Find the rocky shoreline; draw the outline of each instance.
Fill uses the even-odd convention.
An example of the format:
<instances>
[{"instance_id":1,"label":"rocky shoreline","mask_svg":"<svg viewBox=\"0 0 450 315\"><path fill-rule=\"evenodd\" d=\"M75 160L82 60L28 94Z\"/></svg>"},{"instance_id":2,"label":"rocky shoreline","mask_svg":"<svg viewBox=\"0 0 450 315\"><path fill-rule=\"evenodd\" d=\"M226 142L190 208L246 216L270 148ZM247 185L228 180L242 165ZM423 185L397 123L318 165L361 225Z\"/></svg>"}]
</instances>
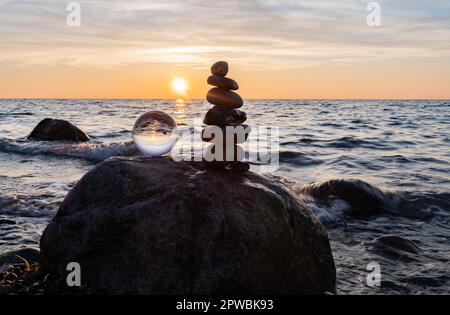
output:
<instances>
[{"instance_id":1,"label":"rocky shoreline","mask_svg":"<svg viewBox=\"0 0 450 315\"><path fill-rule=\"evenodd\" d=\"M71 288L66 285L65 279L59 278L49 273L43 272L40 262L40 251L32 248L26 248L19 250L0 254L0 297L5 295L14 296L18 295L23 296L58 295L88 295L92 293L84 288Z\"/></svg>"},{"instance_id":2,"label":"rocky shoreline","mask_svg":"<svg viewBox=\"0 0 450 315\"><path fill-rule=\"evenodd\" d=\"M391 197L362 181L332 181L317 185L300 186L283 178L262 176L251 172L239 173L217 170L202 162L175 162L168 158L116 157L103 162L85 175L66 197L57 215L48 226L41 240L41 252L34 249L21 249L13 252L0 254L0 295L133 294L322 294L335 292L336 271L326 231L306 206L308 198L325 201L334 195L345 200L356 210L349 214L356 217L369 217L395 208L388 202L405 202ZM414 261L420 253L420 248L408 239L393 235L385 235L365 244L370 252L404 261ZM66 264L71 261L78 261L89 269L82 271L87 277L86 285L70 289L66 283ZM53 128L52 133L69 135L66 141L74 141L72 132L79 133L70 123L57 123L69 129L61 132ZM5 220L1 224L13 224L16 222Z\"/></svg>"},{"instance_id":3,"label":"rocky shoreline","mask_svg":"<svg viewBox=\"0 0 450 315\"><path fill-rule=\"evenodd\" d=\"M1 256L0 294L20 295L65 294L279 294L320 294L334 291L336 278L334 263L326 231L301 202L280 182L249 172L244 175L211 170L202 163L175 162L167 158L124 157L109 159L84 176L66 197L57 215L45 230L41 239L41 252L27 249ZM83 286L75 289L66 286L67 262L79 262L82 267Z\"/></svg>"},{"instance_id":4,"label":"rocky shoreline","mask_svg":"<svg viewBox=\"0 0 450 315\"><path fill-rule=\"evenodd\" d=\"M129 157L113 157L99 164L79 181L66 197L57 214L44 231L40 243L40 251L25 249L0 255L0 295L121 294L195 294L319 294L335 291L336 271L326 231L309 210L282 182L250 172L222 172L203 162L176 162L169 158ZM78 262L82 268L82 286L73 288L66 286L67 268L69 262ZM79 131L71 124L58 121L57 125L68 130L47 129L53 134L66 135L65 141L74 141ZM40 136L44 139L48 138L44 131ZM41 125L54 121L46 119Z\"/></svg>"},{"instance_id":5,"label":"rocky shoreline","mask_svg":"<svg viewBox=\"0 0 450 315\"><path fill-rule=\"evenodd\" d=\"M12 252L0 254L0 295L40 295L44 294L47 280L44 275L40 272L40 267L39 263L40 253L38 250L30 249L23 249Z\"/></svg>"}]
</instances>

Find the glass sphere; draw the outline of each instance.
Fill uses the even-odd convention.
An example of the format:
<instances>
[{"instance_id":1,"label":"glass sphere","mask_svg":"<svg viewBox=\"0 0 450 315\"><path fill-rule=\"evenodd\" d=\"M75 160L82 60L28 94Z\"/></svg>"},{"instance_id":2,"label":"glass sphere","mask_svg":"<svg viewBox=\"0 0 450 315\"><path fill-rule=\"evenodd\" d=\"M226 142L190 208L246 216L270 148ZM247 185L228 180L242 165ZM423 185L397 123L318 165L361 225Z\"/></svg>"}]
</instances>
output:
<instances>
[{"instance_id":1,"label":"glass sphere","mask_svg":"<svg viewBox=\"0 0 450 315\"><path fill-rule=\"evenodd\" d=\"M132 133L134 143L138 150L145 155L153 157L158 157L166 154L170 152L176 144L178 140L177 125L174 119L166 113L159 111L151 111L144 114L138 118L133 128Z\"/></svg>"}]
</instances>

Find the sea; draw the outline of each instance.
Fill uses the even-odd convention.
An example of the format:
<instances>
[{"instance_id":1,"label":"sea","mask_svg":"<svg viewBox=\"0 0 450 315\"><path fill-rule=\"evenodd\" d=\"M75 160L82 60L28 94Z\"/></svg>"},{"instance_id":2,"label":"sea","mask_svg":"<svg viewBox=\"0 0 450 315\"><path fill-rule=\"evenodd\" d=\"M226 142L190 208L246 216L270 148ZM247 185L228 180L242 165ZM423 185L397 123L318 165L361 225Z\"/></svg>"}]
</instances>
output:
<instances>
[{"instance_id":1,"label":"sea","mask_svg":"<svg viewBox=\"0 0 450 315\"><path fill-rule=\"evenodd\" d=\"M341 183L366 183L377 195L377 202L383 202L382 210L370 215L355 215L352 203L338 197L325 201L307 197L308 206L327 229L337 270L337 294L450 294L450 101L424 100L247 100L243 108L248 117L247 124L256 130L262 126L278 127L279 162L271 175L288 179L299 187L315 183L319 185L335 179ZM111 156L129 154L133 126L137 118L145 112L155 110L163 111L175 119L182 133L198 134L195 122L202 118L211 106L204 100L59 100L4 99L0 101L0 253L26 248L38 248L41 233L57 211L65 196L83 175ZM26 140L32 130L43 118L56 118L70 121L88 134L93 141L80 144L64 142L38 142ZM373 207L373 199L358 200L358 211ZM249 160L253 171L260 172L257 161ZM393 242L379 242L382 237L393 238ZM180 137L178 146L187 146Z\"/></svg>"}]
</instances>

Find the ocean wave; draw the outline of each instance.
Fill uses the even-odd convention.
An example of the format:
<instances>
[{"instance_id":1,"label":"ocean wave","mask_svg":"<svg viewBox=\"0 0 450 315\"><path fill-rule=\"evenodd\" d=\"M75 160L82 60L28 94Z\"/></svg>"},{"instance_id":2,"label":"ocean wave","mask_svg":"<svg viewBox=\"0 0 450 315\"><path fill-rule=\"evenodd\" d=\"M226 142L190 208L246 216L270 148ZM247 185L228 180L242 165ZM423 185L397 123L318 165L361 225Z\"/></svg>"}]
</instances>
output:
<instances>
[{"instance_id":1,"label":"ocean wave","mask_svg":"<svg viewBox=\"0 0 450 315\"><path fill-rule=\"evenodd\" d=\"M118 131L108 133L103 135L97 136L92 136L92 134L89 135L96 139L102 139L104 138L109 139L114 138L121 137L124 135L131 134L131 131L127 129L123 129Z\"/></svg>"},{"instance_id":2,"label":"ocean wave","mask_svg":"<svg viewBox=\"0 0 450 315\"><path fill-rule=\"evenodd\" d=\"M280 162L297 166L306 166L319 165L323 163L321 160L312 158L310 155L292 151L281 151L279 154L279 158Z\"/></svg>"},{"instance_id":3,"label":"ocean wave","mask_svg":"<svg viewBox=\"0 0 450 315\"><path fill-rule=\"evenodd\" d=\"M304 137L296 141L291 141L281 142L280 145L283 146L295 145L304 144L310 144L315 141L312 137Z\"/></svg>"},{"instance_id":4,"label":"ocean wave","mask_svg":"<svg viewBox=\"0 0 450 315\"><path fill-rule=\"evenodd\" d=\"M309 205L312 210L325 225L336 223L345 217L362 218L368 218L383 214L388 215L402 216L412 219L426 220L439 217L447 219L450 217L450 193L387 192L360 180L352 180L337 179L320 183L316 183L304 185L297 184L293 186L293 191L305 202Z\"/></svg>"},{"instance_id":5,"label":"ocean wave","mask_svg":"<svg viewBox=\"0 0 450 315\"><path fill-rule=\"evenodd\" d=\"M322 139L315 139L311 137L306 137L302 138L297 141L290 141L282 142L281 145L298 145L302 144L325 148L350 149L361 148L379 150L393 150L396 148L394 146L385 144L382 140L378 139L362 139L350 136L349 136L326 140Z\"/></svg>"},{"instance_id":6,"label":"ocean wave","mask_svg":"<svg viewBox=\"0 0 450 315\"><path fill-rule=\"evenodd\" d=\"M11 116L15 117L20 116L30 116L35 115L31 112L8 112L4 113L0 113L0 116L4 116L3 117L7 116Z\"/></svg>"},{"instance_id":7,"label":"ocean wave","mask_svg":"<svg viewBox=\"0 0 450 315\"><path fill-rule=\"evenodd\" d=\"M35 142L24 140L20 140L0 139L0 152L28 155L49 155L65 157L79 158L94 162L101 162L113 156L128 156L135 155L137 151L133 143L132 142L114 143L108 143L108 144L96 142L83 143L79 144L55 142Z\"/></svg>"},{"instance_id":8,"label":"ocean wave","mask_svg":"<svg viewBox=\"0 0 450 315\"><path fill-rule=\"evenodd\" d=\"M24 196L10 195L0 194L0 216L10 219L21 218L27 217L28 218L48 218L52 217L55 213L60 204L59 202L55 203L51 202L47 202L42 196L32 196L34 195Z\"/></svg>"},{"instance_id":9,"label":"ocean wave","mask_svg":"<svg viewBox=\"0 0 450 315\"><path fill-rule=\"evenodd\" d=\"M365 148L372 149L385 150L396 149L391 146L385 144L380 140L376 139L372 140L366 139L361 139L354 137L343 137L331 140L321 141L320 145L327 147L344 149Z\"/></svg>"}]
</instances>

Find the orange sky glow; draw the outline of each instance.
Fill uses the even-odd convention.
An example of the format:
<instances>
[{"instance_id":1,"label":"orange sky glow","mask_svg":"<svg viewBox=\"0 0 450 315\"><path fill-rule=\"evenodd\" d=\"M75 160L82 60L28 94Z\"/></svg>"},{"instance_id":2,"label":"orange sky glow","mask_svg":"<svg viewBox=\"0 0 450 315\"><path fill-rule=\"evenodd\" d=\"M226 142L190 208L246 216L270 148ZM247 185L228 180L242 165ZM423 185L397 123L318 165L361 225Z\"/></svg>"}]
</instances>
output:
<instances>
[{"instance_id":1,"label":"orange sky glow","mask_svg":"<svg viewBox=\"0 0 450 315\"><path fill-rule=\"evenodd\" d=\"M361 1L281 1L257 0L253 2L231 1L226 5L204 1L113 1L80 1L82 26L69 28L66 24L67 9L59 1L47 0L31 4L26 1L0 0L0 98L107 98L114 99L143 98L178 98L172 87L173 80L178 77L187 80L188 89L183 98L204 99L208 89L206 82L211 64L219 60L227 60L231 66L229 76L239 82L241 95L248 99L450 99L450 20L440 18L440 12L450 9L450 5L439 1L420 2L411 0L409 7L401 1L381 2L383 23L381 27L369 27L366 23L367 10Z\"/></svg>"}]
</instances>

